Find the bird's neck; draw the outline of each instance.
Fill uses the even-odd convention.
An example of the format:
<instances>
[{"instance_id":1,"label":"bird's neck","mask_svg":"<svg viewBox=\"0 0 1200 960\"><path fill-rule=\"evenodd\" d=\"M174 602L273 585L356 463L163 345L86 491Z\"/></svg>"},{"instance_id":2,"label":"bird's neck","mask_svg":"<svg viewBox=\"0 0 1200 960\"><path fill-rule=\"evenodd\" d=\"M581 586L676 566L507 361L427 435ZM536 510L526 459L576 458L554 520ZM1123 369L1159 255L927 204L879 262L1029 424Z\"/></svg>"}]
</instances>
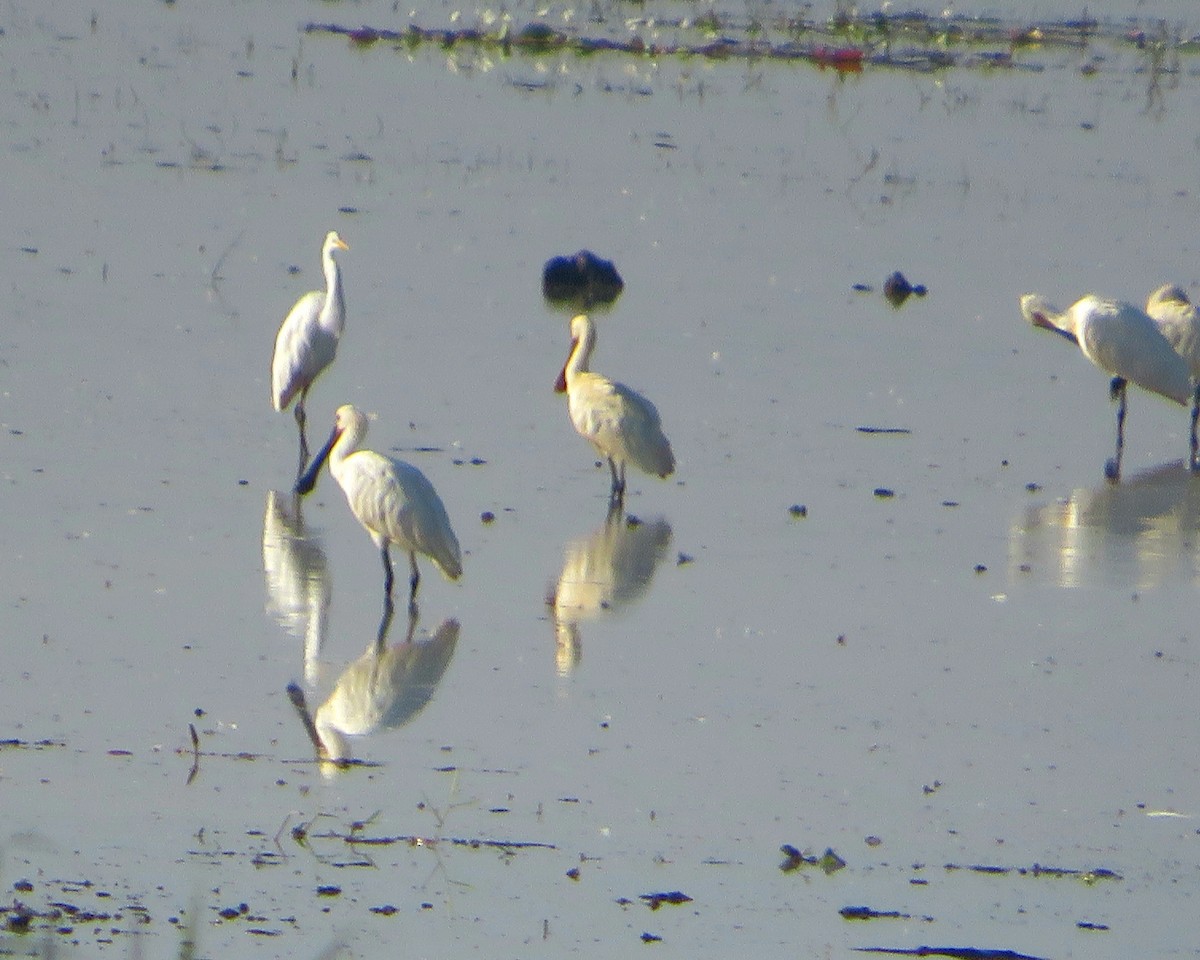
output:
<instances>
[{"instance_id":1,"label":"bird's neck","mask_svg":"<svg viewBox=\"0 0 1200 960\"><path fill-rule=\"evenodd\" d=\"M564 369L564 376L568 384L581 374L589 372L589 360L594 345L594 341L591 336L585 335L584 337L576 341Z\"/></svg>"},{"instance_id":2,"label":"bird's neck","mask_svg":"<svg viewBox=\"0 0 1200 960\"><path fill-rule=\"evenodd\" d=\"M339 268L331 255L325 259L324 269L327 287L326 296L323 312L326 324L332 324L336 329L336 333L340 335L344 326L344 301L343 286Z\"/></svg>"}]
</instances>

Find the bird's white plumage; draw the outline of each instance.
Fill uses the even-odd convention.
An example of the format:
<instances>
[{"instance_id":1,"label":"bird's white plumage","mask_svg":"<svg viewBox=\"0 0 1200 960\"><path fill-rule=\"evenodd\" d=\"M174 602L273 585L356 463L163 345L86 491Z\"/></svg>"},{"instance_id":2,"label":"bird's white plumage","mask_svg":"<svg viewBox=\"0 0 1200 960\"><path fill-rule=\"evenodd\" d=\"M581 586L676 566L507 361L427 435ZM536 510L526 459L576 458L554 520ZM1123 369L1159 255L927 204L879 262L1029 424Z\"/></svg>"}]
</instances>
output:
<instances>
[{"instance_id":1,"label":"bird's white plumage","mask_svg":"<svg viewBox=\"0 0 1200 960\"><path fill-rule=\"evenodd\" d=\"M1191 378L1192 398L1189 466L1193 471L1200 470L1200 313L1180 286L1171 284L1164 284L1151 293L1146 303L1146 313L1151 316L1166 339L1185 362Z\"/></svg>"},{"instance_id":2,"label":"bird's white plumage","mask_svg":"<svg viewBox=\"0 0 1200 960\"><path fill-rule=\"evenodd\" d=\"M1144 311L1129 303L1088 295L1080 299L1065 311L1060 311L1037 294L1027 294L1021 298L1021 309L1027 320L1036 326L1060 332L1078 344L1085 356L1100 369L1181 404L1187 403L1191 394L1188 367L1152 318Z\"/></svg>"},{"instance_id":3,"label":"bird's white plumage","mask_svg":"<svg viewBox=\"0 0 1200 960\"><path fill-rule=\"evenodd\" d=\"M660 417L653 403L632 389L589 370L589 362L596 343L595 325L587 315L578 315L571 320L572 348L555 388L567 392L569 417L577 432L591 443L600 455L608 460L613 476L613 494L618 497L623 493L625 464L629 463L645 473L665 478L675 471L675 460L670 444L663 432Z\"/></svg>"},{"instance_id":4,"label":"bird's white plumage","mask_svg":"<svg viewBox=\"0 0 1200 960\"><path fill-rule=\"evenodd\" d=\"M284 411L296 396L306 390L316 378L335 358L339 339L344 331L345 309L340 271L333 254L336 249L350 249L335 230L326 235L322 248L322 264L327 289L307 292L295 304L282 323L277 334L272 360L272 401L275 411Z\"/></svg>"},{"instance_id":5,"label":"bird's white plumage","mask_svg":"<svg viewBox=\"0 0 1200 960\"><path fill-rule=\"evenodd\" d=\"M367 433L367 416L348 403L336 410L334 431L312 467L318 471L323 457L327 457L331 473L343 491L353 514L385 556L390 543L408 552L414 576L416 572L416 553L427 555L448 579L456 579L462 575L461 550L444 505L432 484L419 469L403 461L359 448Z\"/></svg>"},{"instance_id":6,"label":"bird's white plumage","mask_svg":"<svg viewBox=\"0 0 1200 960\"><path fill-rule=\"evenodd\" d=\"M1194 378L1200 379L1200 313L1179 285L1164 284L1151 293L1146 303L1146 313L1155 321L1163 335L1188 366L1189 371Z\"/></svg>"},{"instance_id":7,"label":"bird's white plumage","mask_svg":"<svg viewBox=\"0 0 1200 960\"><path fill-rule=\"evenodd\" d=\"M459 635L459 623L454 620L446 620L438 628L434 636L426 640L414 642L409 635L403 643L387 645L384 635L344 670L327 700L316 710L313 719L323 753L332 761L348 761L352 755L348 739L400 727L412 720L431 700L453 656Z\"/></svg>"}]
</instances>

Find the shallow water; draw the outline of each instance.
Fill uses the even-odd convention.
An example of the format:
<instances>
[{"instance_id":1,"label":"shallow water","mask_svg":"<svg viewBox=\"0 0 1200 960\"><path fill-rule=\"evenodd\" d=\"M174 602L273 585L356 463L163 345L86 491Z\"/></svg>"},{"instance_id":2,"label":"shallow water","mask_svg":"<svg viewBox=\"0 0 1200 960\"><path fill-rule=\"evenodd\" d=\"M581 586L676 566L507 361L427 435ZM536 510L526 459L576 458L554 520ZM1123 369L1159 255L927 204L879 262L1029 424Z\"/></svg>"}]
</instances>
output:
<instances>
[{"instance_id":1,"label":"shallow water","mask_svg":"<svg viewBox=\"0 0 1200 960\"><path fill-rule=\"evenodd\" d=\"M674 956L852 956L856 946L972 945L1046 957L1193 956L1199 766L1187 748L1197 701L1195 492L1183 469L1187 414L1132 392L1123 483L1103 481L1114 427L1106 380L1068 344L1026 328L1016 298L1033 288L1065 304L1087 290L1138 300L1165 279L1200 288L1194 212L1200 87L1193 57L1158 75L1132 44L1018 49L1019 69L821 71L813 65L554 55L507 59L476 50L358 48L298 28L313 19L403 28L390 4L229 5L215 11L163 4L107 10L10 6L4 16L3 152L8 170L8 321L0 341L6 668L0 678L1 802L0 885L37 912L59 902L96 915L0 934L0 952L176 956L190 936L200 957L240 952L294 957L462 953L627 955L647 932ZM338 359L310 395L310 434L320 436L343 401L376 413L369 444L417 463L441 491L465 551L466 578L453 586L425 568L418 642L452 617L461 627L447 664L407 722L350 741L358 766L319 765L285 688L298 682L315 710L376 640L382 606L380 561L328 475L294 514L295 425L267 401L271 338L287 306L318 281L319 240L333 226L344 234L349 319ZM567 350L566 317L540 302L544 260L585 246L617 262L627 290L600 323L596 368L647 392L661 411L680 466L669 482L636 477L626 507L642 526L607 522L607 479L550 388ZM948 870L946 864L1115 871L1100 881ZM841 872L780 871L781 844L845 859ZM1088 7L1094 15L1187 21L1188 4ZM896 311L879 294L894 269L930 289ZM859 904L909 917L850 923L837 911ZM650 912L640 895L677 889L693 901ZM957 6L959 13L1011 16L1011 5ZM421 22L446 23L454 10L432 6Z\"/></svg>"}]
</instances>

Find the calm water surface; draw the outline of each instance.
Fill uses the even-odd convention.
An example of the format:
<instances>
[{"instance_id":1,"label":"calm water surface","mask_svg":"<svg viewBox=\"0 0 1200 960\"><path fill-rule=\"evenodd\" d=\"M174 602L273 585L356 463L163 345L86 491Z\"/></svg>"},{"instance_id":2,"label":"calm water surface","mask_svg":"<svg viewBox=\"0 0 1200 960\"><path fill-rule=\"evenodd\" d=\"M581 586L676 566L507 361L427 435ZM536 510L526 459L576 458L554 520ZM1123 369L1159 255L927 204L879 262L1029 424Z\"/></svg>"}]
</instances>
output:
<instances>
[{"instance_id":1,"label":"calm water surface","mask_svg":"<svg viewBox=\"0 0 1200 960\"><path fill-rule=\"evenodd\" d=\"M1200 768L1195 752L1198 493L1183 469L1187 413L1132 392L1123 483L1103 482L1114 427L1106 380L1068 344L1025 327L1016 297L1035 289L1066 304L1088 290L1139 301L1164 280L1200 293L1197 217L1200 67L1192 54L1157 64L1132 44L1019 48L1016 68L841 74L804 64L558 55L507 58L474 48L361 49L299 28L310 20L389 28L488 24L491 12L436 4L412 13L385 3L225 4L199 10L184 4L8 5L1 17L6 319L0 339L1 543L0 898L66 917L0 936L0 954L179 956L191 936L198 956L562 956L625 956L644 947L676 956L858 956L854 947L972 946L1054 958L1196 957ZM426 572L412 645L394 621L370 670L382 610L380 560L328 475L298 509L290 496L296 429L268 404L267 366L277 322L299 294L319 284L319 242L331 227L346 237L347 330L337 361L310 394L310 435L322 436L343 401L375 413L369 444L420 465L443 494L467 557L460 585ZM616 260L628 287L600 322L595 368L645 391L660 409L680 465L671 480L633 479L625 518L607 518L607 479L550 388L567 351L566 316L540 301L543 262L584 246ZM351 769L320 765L284 689L294 681L314 710L356 688ZM1200 30L1191 3L1089 4L1108 21ZM1058 4L956 3L958 14L1061 19L1079 14ZM841 872L780 871L781 844L845 859ZM896 268L930 292L895 311L878 292ZM696 13L667 4L613 7L603 25ZM579 24L584 12L524 5L511 16ZM1119 874L1096 882L1031 875L1033 865ZM693 900L651 912L640 895L679 890ZM901 914L867 923L841 919L846 905ZM1012 867L1007 875L945 869L947 864Z\"/></svg>"}]
</instances>

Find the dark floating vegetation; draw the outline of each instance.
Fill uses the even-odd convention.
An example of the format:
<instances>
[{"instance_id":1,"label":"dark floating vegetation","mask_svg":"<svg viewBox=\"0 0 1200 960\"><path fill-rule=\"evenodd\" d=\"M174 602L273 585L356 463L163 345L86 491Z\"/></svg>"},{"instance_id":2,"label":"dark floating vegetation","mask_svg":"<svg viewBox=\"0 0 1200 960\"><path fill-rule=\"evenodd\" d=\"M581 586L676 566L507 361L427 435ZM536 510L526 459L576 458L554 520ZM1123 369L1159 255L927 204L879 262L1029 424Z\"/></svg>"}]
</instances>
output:
<instances>
[{"instance_id":1,"label":"dark floating vegetation","mask_svg":"<svg viewBox=\"0 0 1200 960\"><path fill-rule=\"evenodd\" d=\"M571 256L554 256L546 262L543 272L543 296L549 302L556 305L563 304L578 306L586 311L595 305L608 305L615 301L623 291L624 283L613 262L602 258L585 248Z\"/></svg>"},{"instance_id":2,"label":"dark floating vegetation","mask_svg":"<svg viewBox=\"0 0 1200 960\"><path fill-rule=\"evenodd\" d=\"M947 871L965 870L979 873L1005 875L1012 873L1019 876L1078 879L1090 886L1102 880L1122 880L1121 876L1108 868L1085 869L1052 867L1035 864L1029 867L1010 867L980 864L964 865L948 863L943 868Z\"/></svg>"},{"instance_id":3,"label":"dark floating vegetation","mask_svg":"<svg viewBox=\"0 0 1200 960\"><path fill-rule=\"evenodd\" d=\"M885 281L883 291L885 297L893 307L898 308L911 296L924 297L927 293L927 288L922 284L911 284L901 271L894 271Z\"/></svg>"},{"instance_id":4,"label":"dark floating vegetation","mask_svg":"<svg viewBox=\"0 0 1200 960\"><path fill-rule=\"evenodd\" d=\"M674 905L681 905L690 902L694 899L680 891L671 891L646 894L640 895L639 899L643 900L651 910L657 910L665 904Z\"/></svg>"},{"instance_id":5,"label":"dark floating vegetation","mask_svg":"<svg viewBox=\"0 0 1200 960\"><path fill-rule=\"evenodd\" d=\"M357 47L473 47L508 54L519 52L534 55L565 52L582 56L609 53L638 56L804 62L840 73L857 73L869 67L927 72L954 67L1045 69L1041 64L1024 61L1019 54L1026 49L1051 48L1084 49L1098 41L1159 55L1166 50L1200 53L1200 36L1184 37L1172 32L1164 21L1102 21L1089 17L1056 21L1020 22L983 17L941 16L920 12L854 14L840 13L824 21L789 13L766 17L710 11L696 17L656 17L631 20L595 5L584 34L536 20L519 27L503 21L492 27L430 28L412 24L401 30L311 22L304 27L305 32L344 36ZM1098 72L1102 66L1094 60L1080 69L1086 76ZM638 35L642 26L653 40Z\"/></svg>"},{"instance_id":6,"label":"dark floating vegetation","mask_svg":"<svg viewBox=\"0 0 1200 960\"><path fill-rule=\"evenodd\" d=\"M791 872L804 867L810 867L819 869L827 875L831 875L847 866L846 862L831 848L827 848L824 854L819 857L801 851L797 848L790 844L783 844L780 849L786 858L780 863L779 869L783 872Z\"/></svg>"},{"instance_id":7,"label":"dark floating vegetation","mask_svg":"<svg viewBox=\"0 0 1200 960\"><path fill-rule=\"evenodd\" d=\"M910 920L917 919L923 922L930 923L934 922L934 918L929 916L923 916L916 918L911 914L896 910L881 911L865 906L847 906L839 909L839 913L845 920L861 920L894 919Z\"/></svg>"},{"instance_id":8,"label":"dark floating vegetation","mask_svg":"<svg viewBox=\"0 0 1200 960\"><path fill-rule=\"evenodd\" d=\"M913 948L859 947L852 948L857 952L912 957L945 957L957 960L1045 960L1045 958L1028 955L1005 949L990 949L963 947L943 947L922 946Z\"/></svg>"}]
</instances>

